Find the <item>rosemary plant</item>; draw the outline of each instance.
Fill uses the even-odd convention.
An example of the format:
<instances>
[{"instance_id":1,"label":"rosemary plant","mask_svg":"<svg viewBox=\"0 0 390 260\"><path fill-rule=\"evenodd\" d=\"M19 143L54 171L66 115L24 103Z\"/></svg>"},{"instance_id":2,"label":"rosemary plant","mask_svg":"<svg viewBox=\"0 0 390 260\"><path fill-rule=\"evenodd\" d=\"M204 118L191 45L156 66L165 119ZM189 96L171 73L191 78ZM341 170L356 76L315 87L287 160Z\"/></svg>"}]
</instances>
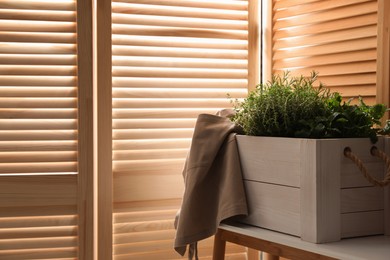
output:
<instances>
[{"instance_id":1,"label":"rosemary plant","mask_svg":"<svg viewBox=\"0 0 390 260\"><path fill-rule=\"evenodd\" d=\"M374 127L381 124L380 120L386 111L386 107L382 104L378 104L371 106L365 104L360 97L358 104L352 104L350 99L348 102L343 102L340 94L336 92L332 93L320 83L318 88L312 85L317 79L318 73L312 72L310 77L291 77L287 71L282 75L274 75L271 81L264 84L259 84L254 91L250 92L247 98L241 102L237 100L234 101L234 106L236 113L232 119L236 124L240 125L247 135L262 136L294 137L309 138L338 138L361 137L369 137L374 142L376 142L378 133L384 133L383 129Z\"/></svg>"}]
</instances>

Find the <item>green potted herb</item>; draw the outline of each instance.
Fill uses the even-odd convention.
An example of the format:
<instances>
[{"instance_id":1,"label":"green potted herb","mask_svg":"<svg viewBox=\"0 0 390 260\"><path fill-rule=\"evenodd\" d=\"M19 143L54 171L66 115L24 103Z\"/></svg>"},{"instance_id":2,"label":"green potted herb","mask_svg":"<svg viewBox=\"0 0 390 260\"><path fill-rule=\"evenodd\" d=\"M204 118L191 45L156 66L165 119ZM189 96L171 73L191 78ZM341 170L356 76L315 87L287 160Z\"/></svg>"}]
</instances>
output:
<instances>
[{"instance_id":1,"label":"green potted herb","mask_svg":"<svg viewBox=\"0 0 390 260\"><path fill-rule=\"evenodd\" d=\"M248 97L242 102L236 101L235 106L236 114L232 121L241 126L247 135L262 136L294 137L309 138L341 138L370 137L374 144L377 140L377 134L384 131L376 126L381 124L380 120L386 111L386 107L382 104L378 104L371 106L366 105L360 97L358 104L351 104L351 99L347 102L343 102L340 94L336 92L332 93L320 83L319 88L314 88L313 85L317 78L317 73L313 72L310 77L290 77L288 72L281 76L276 74L270 82L258 85L255 91L251 92Z\"/></svg>"},{"instance_id":2,"label":"green potted herb","mask_svg":"<svg viewBox=\"0 0 390 260\"><path fill-rule=\"evenodd\" d=\"M238 135L237 140L249 208L249 216L242 220L246 223L298 236L303 240L316 243L335 241L345 237L390 233L390 221L384 221L384 216L390 216L390 207L387 202L390 198L384 199L385 193L382 188L374 187L366 180L355 163L344 156L346 148L360 158L376 178L382 179L386 171L383 162L371 155L370 151L374 144L379 149L387 151L390 144L386 138L377 136L385 131L380 128L381 119L386 111L386 107L381 104L370 106L359 99L357 105L350 101L344 102L339 93L331 93L325 86L313 87L318 74L313 72L310 77L290 77L288 72L281 76L274 76L271 82L261 84L242 101L236 101L234 106L237 114L231 119L243 128L246 135Z\"/></svg>"}]
</instances>

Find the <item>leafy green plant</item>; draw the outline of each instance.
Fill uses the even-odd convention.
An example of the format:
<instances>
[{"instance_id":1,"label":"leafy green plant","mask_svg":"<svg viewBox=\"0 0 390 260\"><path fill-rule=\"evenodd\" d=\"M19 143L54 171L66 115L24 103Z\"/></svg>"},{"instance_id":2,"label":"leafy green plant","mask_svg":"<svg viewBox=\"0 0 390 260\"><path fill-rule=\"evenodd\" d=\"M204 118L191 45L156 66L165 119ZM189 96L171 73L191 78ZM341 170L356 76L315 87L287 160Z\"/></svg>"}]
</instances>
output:
<instances>
[{"instance_id":1,"label":"leafy green plant","mask_svg":"<svg viewBox=\"0 0 390 260\"><path fill-rule=\"evenodd\" d=\"M247 98L241 102L235 99L234 106L236 113L232 120L237 124L241 126L247 135L262 136L296 137L307 138L337 138L360 137L369 137L374 142L376 142L378 133L383 133L384 129L374 127L381 124L380 120L386 111L386 107L382 104L378 104L373 106L366 105L360 97L358 104L351 104L351 100L347 102L343 102L340 94L336 92L332 93L320 83L320 87L313 87L313 83L317 80L318 73L314 72L308 77L290 77L288 71L282 75L274 75L271 81L265 84L259 84L254 91L250 92Z\"/></svg>"}]
</instances>

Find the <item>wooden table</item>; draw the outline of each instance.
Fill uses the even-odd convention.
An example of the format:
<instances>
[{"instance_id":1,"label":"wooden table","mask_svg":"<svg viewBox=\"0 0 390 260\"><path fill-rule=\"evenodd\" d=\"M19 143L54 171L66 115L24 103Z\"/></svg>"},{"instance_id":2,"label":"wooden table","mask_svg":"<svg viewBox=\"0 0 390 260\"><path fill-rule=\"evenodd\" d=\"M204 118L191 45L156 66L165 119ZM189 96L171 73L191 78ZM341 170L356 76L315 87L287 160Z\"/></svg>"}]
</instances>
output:
<instances>
[{"instance_id":1,"label":"wooden table","mask_svg":"<svg viewBox=\"0 0 390 260\"><path fill-rule=\"evenodd\" d=\"M297 237L247 225L233 223L235 224L221 224L215 237L213 259L216 260L224 260L225 246L226 241L245 246L249 248L269 253L277 259L277 256L284 257L290 259L304 260L319 259L365 260L390 260L390 236L374 236L346 239L336 242L321 244L316 244L303 241Z\"/></svg>"}]
</instances>

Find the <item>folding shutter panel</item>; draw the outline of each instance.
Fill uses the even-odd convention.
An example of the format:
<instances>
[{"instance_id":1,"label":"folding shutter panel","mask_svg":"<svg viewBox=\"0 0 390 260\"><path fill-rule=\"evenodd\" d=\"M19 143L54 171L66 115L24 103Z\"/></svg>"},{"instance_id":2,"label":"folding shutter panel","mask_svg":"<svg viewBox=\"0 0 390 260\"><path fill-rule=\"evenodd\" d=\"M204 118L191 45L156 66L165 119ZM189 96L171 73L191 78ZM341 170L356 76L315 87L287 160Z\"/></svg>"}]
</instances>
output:
<instances>
[{"instance_id":1,"label":"folding shutter panel","mask_svg":"<svg viewBox=\"0 0 390 260\"><path fill-rule=\"evenodd\" d=\"M377 94L376 99L377 103L382 103L389 106L390 94L390 29L390 16L389 18L390 10L390 2L386 0L378 0L378 36L377 59ZM388 119L390 115L386 115L383 119Z\"/></svg>"},{"instance_id":2,"label":"folding shutter panel","mask_svg":"<svg viewBox=\"0 0 390 260\"><path fill-rule=\"evenodd\" d=\"M74 259L77 255L77 208L76 204L77 182L77 112L76 43L76 0L49 1L45 0L1 0L0 5L0 259Z\"/></svg>"},{"instance_id":3,"label":"folding shutter panel","mask_svg":"<svg viewBox=\"0 0 390 260\"><path fill-rule=\"evenodd\" d=\"M339 91L345 98L361 96L369 103L375 102L376 88L376 80L377 16L378 6L377 1L363 0L316 1L286 0L274 1L273 12L273 72L277 73L283 70L290 70L294 74L303 74L308 75L313 70L319 72L319 80L335 91Z\"/></svg>"},{"instance_id":4,"label":"folding shutter panel","mask_svg":"<svg viewBox=\"0 0 390 260\"><path fill-rule=\"evenodd\" d=\"M227 97L228 92L233 98L243 98L247 95L248 75L248 1L226 1L184 0L174 1L138 0L112 1L113 37L113 161L114 195L114 259L177 259L181 257L173 250L174 227L173 223L183 192L183 180L181 173L190 143L197 115L201 113L215 113L219 110L230 106L230 101ZM200 243L200 255L209 257L212 253L212 238ZM240 246L232 246L227 250L233 259L245 259L245 252Z\"/></svg>"}]
</instances>

